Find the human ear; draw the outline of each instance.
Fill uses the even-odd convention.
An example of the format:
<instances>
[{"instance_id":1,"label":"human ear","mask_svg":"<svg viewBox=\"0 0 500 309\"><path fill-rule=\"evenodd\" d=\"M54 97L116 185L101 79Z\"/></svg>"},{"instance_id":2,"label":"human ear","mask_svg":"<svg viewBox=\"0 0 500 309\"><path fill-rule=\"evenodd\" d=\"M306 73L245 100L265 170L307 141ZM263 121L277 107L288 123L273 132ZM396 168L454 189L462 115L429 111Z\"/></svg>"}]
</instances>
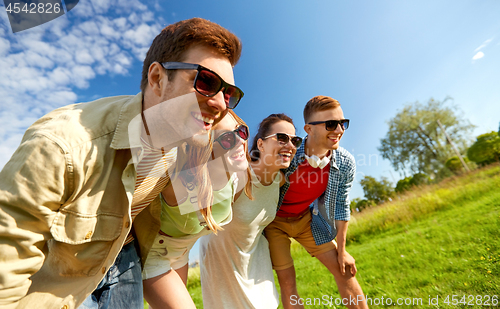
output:
<instances>
[{"instance_id":1,"label":"human ear","mask_svg":"<svg viewBox=\"0 0 500 309\"><path fill-rule=\"evenodd\" d=\"M310 135L312 131L311 125L307 124L304 125L304 131L308 134L306 135Z\"/></svg>"},{"instance_id":2,"label":"human ear","mask_svg":"<svg viewBox=\"0 0 500 309\"><path fill-rule=\"evenodd\" d=\"M260 152L262 152L264 147L263 146L263 141L260 137L257 141L257 148L258 148Z\"/></svg>"},{"instance_id":3,"label":"human ear","mask_svg":"<svg viewBox=\"0 0 500 309\"><path fill-rule=\"evenodd\" d=\"M163 67L160 63L156 62L153 62L150 66L148 72L148 83L150 88L153 92L153 93L161 98L163 82L164 84L168 79L165 71Z\"/></svg>"}]
</instances>

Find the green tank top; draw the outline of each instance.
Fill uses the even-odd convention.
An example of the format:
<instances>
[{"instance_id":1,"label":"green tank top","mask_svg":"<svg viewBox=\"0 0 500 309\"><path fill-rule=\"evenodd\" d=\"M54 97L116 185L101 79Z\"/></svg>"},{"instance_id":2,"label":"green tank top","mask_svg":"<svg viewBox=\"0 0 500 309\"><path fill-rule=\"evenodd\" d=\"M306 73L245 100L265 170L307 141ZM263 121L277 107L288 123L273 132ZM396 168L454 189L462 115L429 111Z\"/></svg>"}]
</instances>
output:
<instances>
[{"instance_id":1,"label":"green tank top","mask_svg":"<svg viewBox=\"0 0 500 309\"><path fill-rule=\"evenodd\" d=\"M197 203L192 205L189 197L184 202L177 206L169 206L160 193L161 205L162 203L161 220L161 231L170 236L177 237L196 234L205 228L200 222L197 211L198 207ZM221 189L213 192L213 196L212 215L215 221L219 224L231 215L231 207L237 185L236 177L236 173L234 173L226 185Z\"/></svg>"}]
</instances>

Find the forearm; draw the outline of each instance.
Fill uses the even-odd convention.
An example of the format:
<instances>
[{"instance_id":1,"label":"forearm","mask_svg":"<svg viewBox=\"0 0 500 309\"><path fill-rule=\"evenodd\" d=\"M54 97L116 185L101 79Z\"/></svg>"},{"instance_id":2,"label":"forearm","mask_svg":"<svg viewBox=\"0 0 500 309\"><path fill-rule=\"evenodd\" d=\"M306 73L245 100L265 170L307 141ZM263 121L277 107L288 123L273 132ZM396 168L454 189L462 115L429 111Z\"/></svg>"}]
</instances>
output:
<instances>
[{"instance_id":1,"label":"forearm","mask_svg":"<svg viewBox=\"0 0 500 309\"><path fill-rule=\"evenodd\" d=\"M44 254L42 250L44 243L50 236L49 228L53 218L53 212L60 207L63 198L65 169L64 158L59 148L53 143L44 138L35 137L23 142L12 158L0 173L0 306L13 303L25 296L31 284L30 277L40 269L44 261Z\"/></svg>"},{"instance_id":2,"label":"forearm","mask_svg":"<svg viewBox=\"0 0 500 309\"><path fill-rule=\"evenodd\" d=\"M337 245L337 250L340 254L340 252L345 252L347 230L348 228L348 221L346 221L336 220L335 222L337 233L336 239Z\"/></svg>"}]
</instances>

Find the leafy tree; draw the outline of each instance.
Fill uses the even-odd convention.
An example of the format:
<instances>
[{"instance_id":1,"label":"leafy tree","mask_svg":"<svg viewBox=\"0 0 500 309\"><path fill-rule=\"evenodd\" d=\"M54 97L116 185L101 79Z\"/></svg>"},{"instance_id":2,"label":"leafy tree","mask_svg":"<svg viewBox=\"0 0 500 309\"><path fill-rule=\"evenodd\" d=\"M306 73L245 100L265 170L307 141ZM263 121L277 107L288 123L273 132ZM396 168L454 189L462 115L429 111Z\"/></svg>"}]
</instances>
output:
<instances>
[{"instance_id":1,"label":"leafy tree","mask_svg":"<svg viewBox=\"0 0 500 309\"><path fill-rule=\"evenodd\" d=\"M457 173L461 172L463 168L462 164L458 156L453 156L446 161L445 166L451 171L456 174Z\"/></svg>"},{"instance_id":2,"label":"leafy tree","mask_svg":"<svg viewBox=\"0 0 500 309\"><path fill-rule=\"evenodd\" d=\"M451 177L455 175L455 173L447 167L445 166L444 166L434 175L434 179L438 182L446 178Z\"/></svg>"},{"instance_id":3,"label":"leafy tree","mask_svg":"<svg viewBox=\"0 0 500 309\"><path fill-rule=\"evenodd\" d=\"M361 210L357 209L357 204L363 199L358 197L359 198L356 198L352 199L350 205L351 213L354 212L360 211Z\"/></svg>"},{"instance_id":4,"label":"leafy tree","mask_svg":"<svg viewBox=\"0 0 500 309\"><path fill-rule=\"evenodd\" d=\"M478 136L476 142L468 149L467 154L468 158L472 161L478 164L483 166L491 163L500 160L500 135L493 131L492 132L484 134Z\"/></svg>"},{"instance_id":5,"label":"leafy tree","mask_svg":"<svg viewBox=\"0 0 500 309\"><path fill-rule=\"evenodd\" d=\"M356 207L360 212L365 209L376 205L376 203L374 201L365 199L361 199L357 204Z\"/></svg>"},{"instance_id":6,"label":"leafy tree","mask_svg":"<svg viewBox=\"0 0 500 309\"><path fill-rule=\"evenodd\" d=\"M360 182L364 192L365 198L369 201L373 201L376 205L389 200L394 196L394 191L391 183L386 177L382 177L381 181L377 181L374 177L369 176L365 176ZM359 202L358 207L359 209Z\"/></svg>"},{"instance_id":7,"label":"leafy tree","mask_svg":"<svg viewBox=\"0 0 500 309\"><path fill-rule=\"evenodd\" d=\"M430 177L427 175L423 173L417 173L413 175L411 180L411 184L415 186L419 186L421 185L428 184L430 181Z\"/></svg>"},{"instance_id":8,"label":"leafy tree","mask_svg":"<svg viewBox=\"0 0 500 309\"><path fill-rule=\"evenodd\" d=\"M364 209L375 205L377 204L373 201L360 198L353 198L355 199L351 200L351 206L350 204L351 210L351 212L360 212Z\"/></svg>"},{"instance_id":9,"label":"leafy tree","mask_svg":"<svg viewBox=\"0 0 500 309\"><path fill-rule=\"evenodd\" d=\"M410 176L404 178L399 180L396 185L395 190L396 193L402 193L411 189L412 186L411 181L412 177Z\"/></svg>"},{"instance_id":10,"label":"leafy tree","mask_svg":"<svg viewBox=\"0 0 500 309\"><path fill-rule=\"evenodd\" d=\"M406 177L403 179L399 180L396 186L395 191L397 193L401 193L405 191L409 190L413 187L425 184L428 184L430 181L430 177L427 175L423 173L417 173L412 176Z\"/></svg>"},{"instance_id":11,"label":"leafy tree","mask_svg":"<svg viewBox=\"0 0 500 309\"><path fill-rule=\"evenodd\" d=\"M449 169L452 173L457 174L464 172L464 168L462 163L458 157L459 156L453 156L446 161L445 166L448 170ZM468 158L469 157L463 157L464 161L470 169L471 169L475 168L475 164L471 162Z\"/></svg>"},{"instance_id":12,"label":"leafy tree","mask_svg":"<svg viewBox=\"0 0 500 309\"><path fill-rule=\"evenodd\" d=\"M444 165L447 159L455 155L444 134L438 126L437 120L439 120L459 150L465 152L468 142L468 138L474 126L469 121L464 119L459 114L457 108L446 104L451 98L447 97L443 102L430 99L425 105L418 102L406 105L396 116L388 121L389 131L381 141L381 145L378 149L384 158L390 161L395 170L405 175L409 172L413 174L419 172L434 176Z\"/></svg>"}]
</instances>

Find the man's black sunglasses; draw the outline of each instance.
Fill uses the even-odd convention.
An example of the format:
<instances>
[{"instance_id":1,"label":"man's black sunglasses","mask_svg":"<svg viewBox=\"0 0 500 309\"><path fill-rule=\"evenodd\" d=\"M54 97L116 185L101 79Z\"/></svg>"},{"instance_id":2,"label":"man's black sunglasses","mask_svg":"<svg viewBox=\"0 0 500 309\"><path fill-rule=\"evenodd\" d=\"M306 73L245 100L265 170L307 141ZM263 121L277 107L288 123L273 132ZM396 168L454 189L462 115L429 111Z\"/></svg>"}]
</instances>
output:
<instances>
[{"instance_id":1,"label":"man's black sunglasses","mask_svg":"<svg viewBox=\"0 0 500 309\"><path fill-rule=\"evenodd\" d=\"M226 82L215 72L201 65L181 62L165 62L161 63L164 69L171 70L190 70L190 69L198 71L194 81L194 87L197 92L206 97L212 97L222 90L227 108L234 109L244 95L243 91L237 87Z\"/></svg>"},{"instance_id":2,"label":"man's black sunglasses","mask_svg":"<svg viewBox=\"0 0 500 309\"><path fill-rule=\"evenodd\" d=\"M270 135L262 138L262 139L266 139L273 136L276 136L277 141L282 145L286 145L290 140L292 144L295 148L301 147L300 146L302 142L302 138L298 136L290 135L289 135L285 133L277 133Z\"/></svg>"},{"instance_id":3,"label":"man's black sunglasses","mask_svg":"<svg viewBox=\"0 0 500 309\"><path fill-rule=\"evenodd\" d=\"M249 136L249 129L245 125L241 125L233 131L226 132L222 134L217 138L213 142L218 142L223 149L228 150L233 148L237 143L237 136L241 138L243 140L247 140Z\"/></svg>"},{"instance_id":4,"label":"man's black sunglasses","mask_svg":"<svg viewBox=\"0 0 500 309\"><path fill-rule=\"evenodd\" d=\"M324 122L327 131L335 131L339 124L340 124L342 129L344 130L348 129L349 125L349 119L342 119L340 120L335 120L321 121L309 122L308 124L312 125L323 124Z\"/></svg>"}]
</instances>

